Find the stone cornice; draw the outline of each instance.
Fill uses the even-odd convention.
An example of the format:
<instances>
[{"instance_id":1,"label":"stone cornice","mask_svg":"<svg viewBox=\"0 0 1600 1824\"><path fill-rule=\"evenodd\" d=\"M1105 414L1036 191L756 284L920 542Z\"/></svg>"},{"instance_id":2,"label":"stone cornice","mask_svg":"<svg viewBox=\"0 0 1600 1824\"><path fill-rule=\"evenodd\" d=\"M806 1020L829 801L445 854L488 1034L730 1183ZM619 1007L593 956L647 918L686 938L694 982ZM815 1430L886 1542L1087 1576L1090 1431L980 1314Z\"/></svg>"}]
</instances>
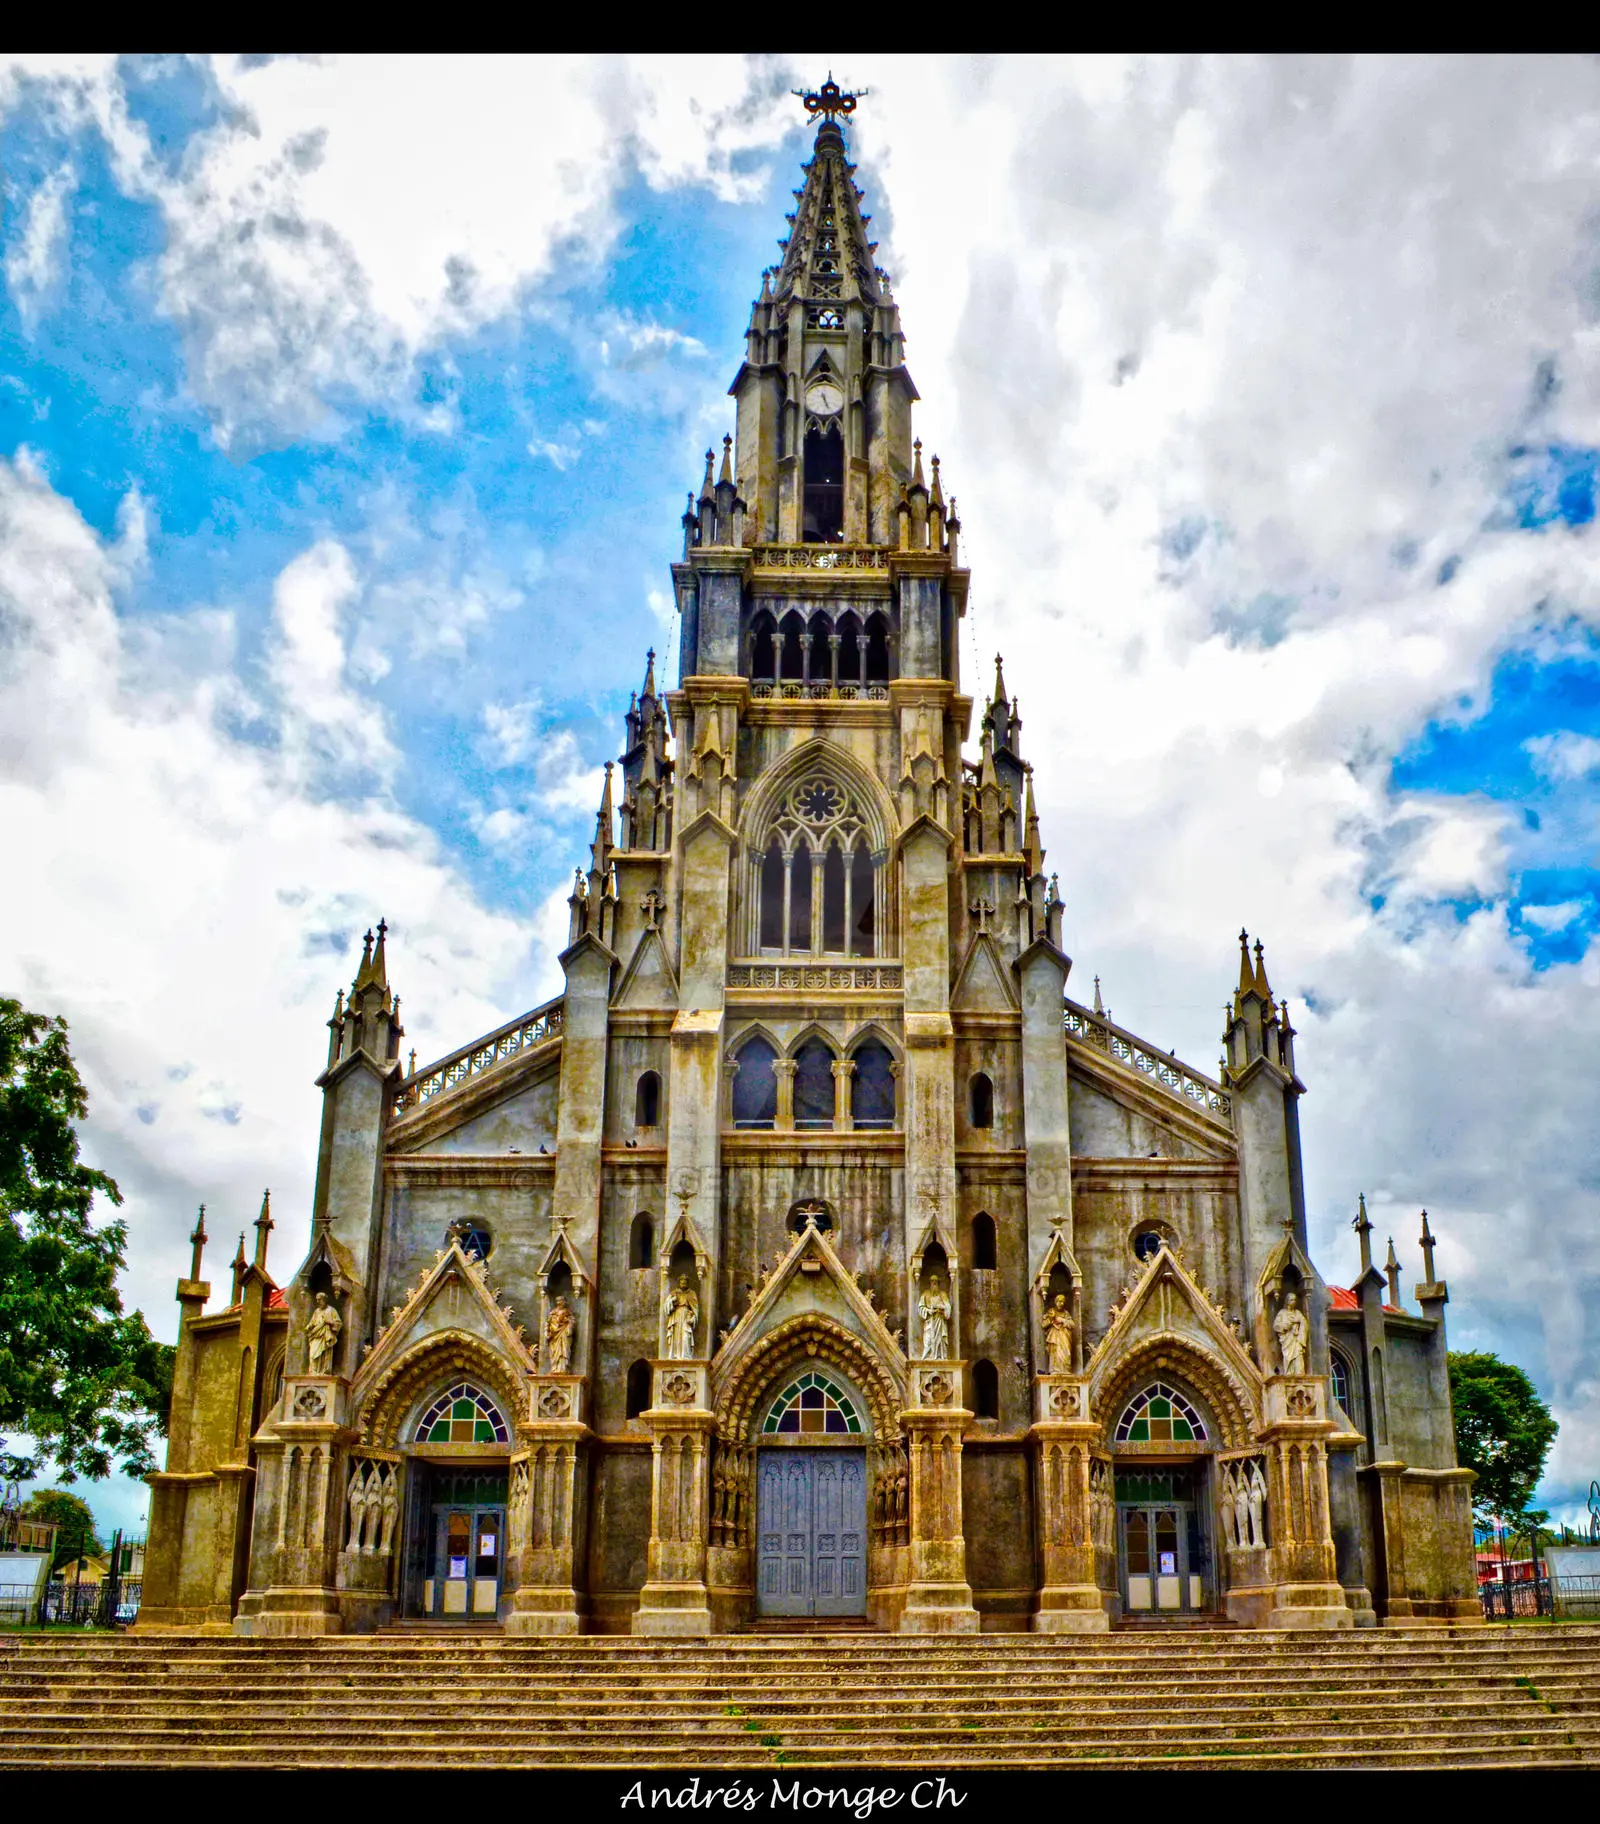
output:
<instances>
[{"instance_id":1,"label":"stone cornice","mask_svg":"<svg viewBox=\"0 0 1600 1824\"><path fill-rule=\"evenodd\" d=\"M540 1155L386 1154L383 1170L390 1176L441 1187L460 1188L499 1186L510 1188L529 1188L553 1176L556 1152Z\"/></svg>"},{"instance_id":2,"label":"stone cornice","mask_svg":"<svg viewBox=\"0 0 1600 1824\"><path fill-rule=\"evenodd\" d=\"M1237 1189L1239 1170L1237 1160L1224 1160L1082 1156L1071 1159L1074 1187L1090 1188L1098 1183L1108 1188L1121 1188L1128 1185L1186 1183L1200 1188Z\"/></svg>"}]
</instances>

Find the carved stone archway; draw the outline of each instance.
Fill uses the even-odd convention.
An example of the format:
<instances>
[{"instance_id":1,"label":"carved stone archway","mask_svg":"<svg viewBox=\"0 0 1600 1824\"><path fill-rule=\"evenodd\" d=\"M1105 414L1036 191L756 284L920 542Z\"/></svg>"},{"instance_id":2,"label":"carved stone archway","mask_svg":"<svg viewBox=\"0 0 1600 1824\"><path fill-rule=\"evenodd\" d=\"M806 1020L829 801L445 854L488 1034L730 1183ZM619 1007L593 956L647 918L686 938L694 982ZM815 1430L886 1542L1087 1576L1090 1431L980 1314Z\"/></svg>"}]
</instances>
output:
<instances>
[{"instance_id":1,"label":"carved stone archway","mask_svg":"<svg viewBox=\"0 0 1600 1824\"><path fill-rule=\"evenodd\" d=\"M884 1442L897 1438L903 1396L889 1371L864 1341L837 1321L817 1313L806 1313L788 1319L766 1335L739 1361L729 1380L715 1397L718 1437L730 1444L750 1444L766 1399L776 1393L785 1379L808 1363L834 1367L854 1383L866 1401L873 1439Z\"/></svg>"},{"instance_id":2,"label":"carved stone archway","mask_svg":"<svg viewBox=\"0 0 1600 1824\"><path fill-rule=\"evenodd\" d=\"M1128 1402L1145 1382L1170 1375L1188 1383L1200 1396L1217 1425L1218 1435L1213 1441L1214 1448L1232 1450L1250 1447L1258 1418L1247 1389L1222 1361L1190 1340L1171 1334L1146 1339L1109 1367L1091 1393L1092 1412L1105 1429L1108 1447L1112 1429Z\"/></svg>"},{"instance_id":3,"label":"carved stone archway","mask_svg":"<svg viewBox=\"0 0 1600 1824\"><path fill-rule=\"evenodd\" d=\"M409 1413L426 1394L457 1376L477 1381L496 1397L514 1434L523 1430L527 1419L527 1393L521 1375L483 1339L463 1330L447 1330L423 1339L397 1359L368 1389L354 1418L365 1447L392 1450L402 1447L401 1429Z\"/></svg>"}]
</instances>

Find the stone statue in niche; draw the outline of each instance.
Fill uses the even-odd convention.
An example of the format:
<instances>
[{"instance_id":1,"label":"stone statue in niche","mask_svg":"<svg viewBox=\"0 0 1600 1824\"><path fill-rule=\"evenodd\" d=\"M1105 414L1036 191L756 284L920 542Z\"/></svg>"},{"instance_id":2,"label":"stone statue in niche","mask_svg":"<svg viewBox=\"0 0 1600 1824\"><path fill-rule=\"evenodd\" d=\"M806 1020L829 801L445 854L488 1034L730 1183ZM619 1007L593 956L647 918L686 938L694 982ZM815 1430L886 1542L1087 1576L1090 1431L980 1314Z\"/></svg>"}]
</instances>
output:
<instances>
[{"instance_id":1,"label":"stone statue in niche","mask_svg":"<svg viewBox=\"0 0 1600 1824\"><path fill-rule=\"evenodd\" d=\"M1260 1464L1255 1462L1251 1467L1248 1497L1248 1509L1251 1545L1255 1547L1265 1546L1264 1512L1267 1493L1266 1483Z\"/></svg>"},{"instance_id":2,"label":"stone statue in niche","mask_svg":"<svg viewBox=\"0 0 1600 1824\"><path fill-rule=\"evenodd\" d=\"M546 1317L545 1330L545 1372L556 1374L569 1373L574 1340L575 1318L564 1293L557 1295Z\"/></svg>"},{"instance_id":3,"label":"stone statue in niche","mask_svg":"<svg viewBox=\"0 0 1600 1824\"><path fill-rule=\"evenodd\" d=\"M1072 1373L1072 1348L1074 1325L1065 1294L1058 1292L1043 1313L1042 1323L1049 1364L1049 1372L1053 1375L1064 1375Z\"/></svg>"},{"instance_id":4,"label":"stone statue in niche","mask_svg":"<svg viewBox=\"0 0 1600 1824\"><path fill-rule=\"evenodd\" d=\"M936 1276L924 1288L918 1301L918 1314L922 1321L922 1337L921 1360L950 1360L950 1324L952 1305L947 1290Z\"/></svg>"},{"instance_id":5,"label":"stone statue in niche","mask_svg":"<svg viewBox=\"0 0 1600 1824\"><path fill-rule=\"evenodd\" d=\"M385 1472L381 1501L381 1536L379 1546L380 1553L387 1558L391 1550L398 1513L398 1489L396 1476L392 1467Z\"/></svg>"},{"instance_id":6,"label":"stone statue in niche","mask_svg":"<svg viewBox=\"0 0 1600 1824\"><path fill-rule=\"evenodd\" d=\"M1248 1547L1252 1542L1251 1533L1249 1483L1246 1464L1240 1463L1235 1467L1234 1476L1233 1499L1235 1526L1240 1548Z\"/></svg>"},{"instance_id":7,"label":"stone statue in niche","mask_svg":"<svg viewBox=\"0 0 1600 1824\"><path fill-rule=\"evenodd\" d=\"M1299 1375L1305 1373L1309 1334L1309 1326L1296 1294L1289 1291L1273 1324L1280 1360L1280 1371L1286 1375Z\"/></svg>"},{"instance_id":8,"label":"stone statue in niche","mask_svg":"<svg viewBox=\"0 0 1600 1824\"><path fill-rule=\"evenodd\" d=\"M665 1328L666 1356L671 1359L693 1359L699 1311L699 1300L687 1274L682 1273L669 1294Z\"/></svg>"},{"instance_id":9,"label":"stone statue in niche","mask_svg":"<svg viewBox=\"0 0 1600 1824\"><path fill-rule=\"evenodd\" d=\"M343 1324L338 1311L325 1292L320 1291L315 1294L314 1307L307 1326L309 1372L313 1374L329 1374L333 1372L332 1363Z\"/></svg>"}]
</instances>

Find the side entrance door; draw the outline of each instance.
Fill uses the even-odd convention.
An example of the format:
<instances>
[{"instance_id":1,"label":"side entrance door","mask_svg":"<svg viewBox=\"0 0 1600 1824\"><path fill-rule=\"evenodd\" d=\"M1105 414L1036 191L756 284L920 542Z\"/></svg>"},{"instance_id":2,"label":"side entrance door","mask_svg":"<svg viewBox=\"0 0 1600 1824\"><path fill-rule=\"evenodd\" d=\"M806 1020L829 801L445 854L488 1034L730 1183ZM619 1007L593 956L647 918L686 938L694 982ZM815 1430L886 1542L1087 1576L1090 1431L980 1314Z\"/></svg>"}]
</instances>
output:
<instances>
[{"instance_id":1,"label":"side entrance door","mask_svg":"<svg viewBox=\"0 0 1600 1824\"><path fill-rule=\"evenodd\" d=\"M759 1459L757 1613L762 1616L839 1617L866 1614L866 1523L865 1452L858 1450L823 1450L800 1448L762 1450Z\"/></svg>"},{"instance_id":2,"label":"side entrance door","mask_svg":"<svg viewBox=\"0 0 1600 1824\"><path fill-rule=\"evenodd\" d=\"M424 1612L438 1618L493 1619L498 1609L503 1559L504 1506L464 1503L435 1503L432 1512L432 1534L428 1572L424 1587Z\"/></svg>"}]
</instances>

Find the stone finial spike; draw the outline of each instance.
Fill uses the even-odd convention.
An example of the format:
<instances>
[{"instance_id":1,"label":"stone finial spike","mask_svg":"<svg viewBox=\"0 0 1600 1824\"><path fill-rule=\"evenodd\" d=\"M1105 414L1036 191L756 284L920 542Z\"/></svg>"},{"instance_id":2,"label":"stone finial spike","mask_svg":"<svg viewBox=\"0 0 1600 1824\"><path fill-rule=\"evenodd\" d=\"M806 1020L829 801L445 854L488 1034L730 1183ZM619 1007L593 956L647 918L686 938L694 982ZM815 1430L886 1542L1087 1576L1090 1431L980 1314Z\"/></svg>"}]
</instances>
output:
<instances>
[{"instance_id":1,"label":"stone finial spike","mask_svg":"<svg viewBox=\"0 0 1600 1824\"><path fill-rule=\"evenodd\" d=\"M705 458L705 471L702 488L700 494L700 500L705 501L714 498L714 451L708 448Z\"/></svg>"},{"instance_id":2,"label":"stone finial spike","mask_svg":"<svg viewBox=\"0 0 1600 1824\"><path fill-rule=\"evenodd\" d=\"M923 472L922 457L922 441L918 438L914 443L914 452L915 458L913 478L910 485L912 490L921 489L926 493L926 485Z\"/></svg>"},{"instance_id":3,"label":"stone finial spike","mask_svg":"<svg viewBox=\"0 0 1600 1824\"><path fill-rule=\"evenodd\" d=\"M1255 977L1249 954L1247 929L1241 928L1239 939L1241 951L1239 984L1237 993L1241 996L1253 993L1255 989Z\"/></svg>"},{"instance_id":4,"label":"stone finial spike","mask_svg":"<svg viewBox=\"0 0 1600 1824\"><path fill-rule=\"evenodd\" d=\"M1041 872L1045 854L1040 837L1039 821L1034 798L1032 771L1030 766L1027 773L1025 785L1025 824L1024 849L1028 859L1030 872L1036 874Z\"/></svg>"},{"instance_id":5,"label":"stone finial spike","mask_svg":"<svg viewBox=\"0 0 1600 1824\"><path fill-rule=\"evenodd\" d=\"M244 1244L244 1233L240 1231L237 1250L232 1264L232 1289L230 1303L237 1305L240 1300L243 1280L248 1264Z\"/></svg>"},{"instance_id":6,"label":"stone finial spike","mask_svg":"<svg viewBox=\"0 0 1600 1824\"><path fill-rule=\"evenodd\" d=\"M768 304L772 302L771 279L771 267L763 270L760 296L758 301L763 304Z\"/></svg>"},{"instance_id":7,"label":"stone finial spike","mask_svg":"<svg viewBox=\"0 0 1600 1824\"><path fill-rule=\"evenodd\" d=\"M352 989L352 998L359 989L365 985L371 966L374 935L370 928L364 933L362 957Z\"/></svg>"},{"instance_id":8,"label":"stone finial spike","mask_svg":"<svg viewBox=\"0 0 1600 1824\"><path fill-rule=\"evenodd\" d=\"M1365 1203L1364 1192L1358 1194L1358 1213L1352 1224L1359 1237L1361 1273L1364 1278L1372 1269L1371 1245L1370 1240L1372 1229Z\"/></svg>"},{"instance_id":9,"label":"stone finial spike","mask_svg":"<svg viewBox=\"0 0 1600 1824\"><path fill-rule=\"evenodd\" d=\"M1264 961L1264 946L1259 937L1254 946L1255 965L1254 970L1254 990L1267 1004L1269 1015L1273 1004Z\"/></svg>"},{"instance_id":10,"label":"stone finial spike","mask_svg":"<svg viewBox=\"0 0 1600 1824\"><path fill-rule=\"evenodd\" d=\"M208 1238L204 1227L205 1206L202 1202L199 1206L196 1225L190 1237L192 1245L191 1267L189 1277L191 1281L199 1281L201 1273L203 1250Z\"/></svg>"},{"instance_id":11,"label":"stone finial spike","mask_svg":"<svg viewBox=\"0 0 1600 1824\"><path fill-rule=\"evenodd\" d=\"M936 454L932 459L932 479L931 504L942 511L944 502L940 476L940 459Z\"/></svg>"},{"instance_id":12,"label":"stone finial spike","mask_svg":"<svg viewBox=\"0 0 1600 1824\"><path fill-rule=\"evenodd\" d=\"M1430 1230L1426 1209L1421 1212L1421 1235L1419 1240L1424 1260L1424 1280L1429 1286L1436 1283L1434 1256L1435 1239Z\"/></svg>"},{"instance_id":13,"label":"stone finial spike","mask_svg":"<svg viewBox=\"0 0 1600 1824\"><path fill-rule=\"evenodd\" d=\"M731 462L732 436L726 433L723 442L723 449L721 466L718 478L718 485L725 484L732 485Z\"/></svg>"},{"instance_id":14,"label":"stone finial spike","mask_svg":"<svg viewBox=\"0 0 1600 1824\"><path fill-rule=\"evenodd\" d=\"M1101 989L1101 978L1096 974L1093 979L1094 985L1093 1011L1097 1016L1104 1017L1105 1011L1102 1000Z\"/></svg>"},{"instance_id":15,"label":"stone finial spike","mask_svg":"<svg viewBox=\"0 0 1600 1824\"><path fill-rule=\"evenodd\" d=\"M995 656L995 683L991 701L991 709L1003 705L1010 707L1003 676L1003 657L998 651Z\"/></svg>"},{"instance_id":16,"label":"stone finial spike","mask_svg":"<svg viewBox=\"0 0 1600 1824\"><path fill-rule=\"evenodd\" d=\"M269 1233L275 1225L270 1214L270 1190L264 1191L260 1212L254 1224L257 1234L254 1263L258 1268L265 1269Z\"/></svg>"},{"instance_id":17,"label":"stone finial spike","mask_svg":"<svg viewBox=\"0 0 1600 1824\"><path fill-rule=\"evenodd\" d=\"M653 698L657 693L654 669L655 652L653 647L647 650L647 664L643 687L640 693L640 699Z\"/></svg>"},{"instance_id":18,"label":"stone finial spike","mask_svg":"<svg viewBox=\"0 0 1600 1824\"><path fill-rule=\"evenodd\" d=\"M1284 1037L1293 1037L1295 1032L1291 1024L1289 1014L1289 1004L1286 997L1280 1003L1281 1019Z\"/></svg>"},{"instance_id":19,"label":"stone finial spike","mask_svg":"<svg viewBox=\"0 0 1600 1824\"><path fill-rule=\"evenodd\" d=\"M417 1053L414 1047L409 1052L408 1076L414 1077L416 1073L416 1063Z\"/></svg>"},{"instance_id":20,"label":"stone finial spike","mask_svg":"<svg viewBox=\"0 0 1600 1824\"><path fill-rule=\"evenodd\" d=\"M1384 1272L1388 1282L1389 1302L1397 1310L1403 1308L1400 1292L1400 1266L1394 1250L1392 1235L1388 1240L1388 1249Z\"/></svg>"}]
</instances>

